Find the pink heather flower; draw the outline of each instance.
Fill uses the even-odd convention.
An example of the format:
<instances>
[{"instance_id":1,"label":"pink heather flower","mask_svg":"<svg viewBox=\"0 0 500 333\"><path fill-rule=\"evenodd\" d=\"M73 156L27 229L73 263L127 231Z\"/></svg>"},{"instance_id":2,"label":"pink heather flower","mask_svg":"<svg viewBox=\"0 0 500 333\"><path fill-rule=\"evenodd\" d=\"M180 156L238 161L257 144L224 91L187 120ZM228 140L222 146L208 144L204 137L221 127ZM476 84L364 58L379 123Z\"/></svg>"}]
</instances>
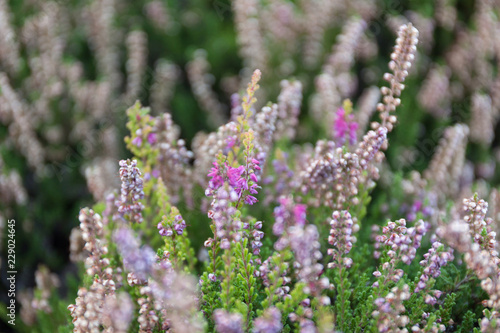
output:
<instances>
[{"instance_id":1,"label":"pink heather flower","mask_svg":"<svg viewBox=\"0 0 500 333\"><path fill-rule=\"evenodd\" d=\"M136 147L140 147L142 144L142 138L138 136L136 137L132 140L132 144L138 146Z\"/></svg>"},{"instance_id":2,"label":"pink heather flower","mask_svg":"<svg viewBox=\"0 0 500 333\"><path fill-rule=\"evenodd\" d=\"M348 139L350 145L354 145L356 142L356 136L358 125L354 120L352 114L346 115L345 111L342 107L337 110L335 117L334 124L334 135L335 141L338 146L343 146Z\"/></svg>"},{"instance_id":3,"label":"pink heather flower","mask_svg":"<svg viewBox=\"0 0 500 333\"><path fill-rule=\"evenodd\" d=\"M236 141L236 140L235 136L228 136L226 140L226 149L230 149L235 145Z\"/></svg>"},{"instance_id":4,"label":"pink heather flower","mask_svg":"<svg viewBox=\"0 0 500 333\"><path fill-rule=\"evenodd\" d=\"M157 141L157 137L156 133L149 133L147 139L149 143L150 144L152 145L156 143Z\"/></svg>"}]
</instances>

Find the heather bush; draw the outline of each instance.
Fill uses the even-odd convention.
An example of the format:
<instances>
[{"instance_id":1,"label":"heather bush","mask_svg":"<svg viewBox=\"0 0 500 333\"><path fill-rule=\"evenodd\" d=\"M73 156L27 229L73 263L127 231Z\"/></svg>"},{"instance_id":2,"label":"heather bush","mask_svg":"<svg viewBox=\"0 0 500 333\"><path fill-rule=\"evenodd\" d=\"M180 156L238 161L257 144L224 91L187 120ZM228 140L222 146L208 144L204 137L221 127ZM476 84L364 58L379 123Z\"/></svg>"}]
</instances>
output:
<instances>
[{"instance_id":1,"label":"heather bush","mask_svg":"<svg viewBox=\"0 0 500 333\"><path fill-rule=\"evenodd\" d=\"M496 239L500 216L497 163L500 157L496 132L500 103L499 1L430 2L274 0L192 1L0 1L0 123L0 222L17 219L18 319L8 330L39 332L500 332L500 265ZM0 313L7 326L8 316L3 304Z\"/></svg>"}]
</instances>

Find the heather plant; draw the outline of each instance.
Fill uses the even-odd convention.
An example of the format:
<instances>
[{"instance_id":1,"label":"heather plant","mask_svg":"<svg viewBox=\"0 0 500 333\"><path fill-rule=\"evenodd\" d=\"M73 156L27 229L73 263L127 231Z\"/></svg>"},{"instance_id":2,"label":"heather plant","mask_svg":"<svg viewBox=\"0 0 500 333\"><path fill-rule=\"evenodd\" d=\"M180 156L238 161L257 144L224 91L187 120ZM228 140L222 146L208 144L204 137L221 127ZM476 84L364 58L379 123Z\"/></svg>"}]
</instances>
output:
<instances>
[{"instance_id":1,"label":"heather plant","mask_svg":"<svg viewBox=\"0 0 500 333\"><path fill-rule=\"evenodd\" d=\"M217 1L212 6L200 0L191 2L95 0L87 2L29 1L12 4L0 0L0 29L6 32L0 57L0 119L6 143L0 152L1 220L28 208L21 218L38 211L28 204L35 194L31 181L49 193L54 176L67 177L65 143L90 145L70 168L72 177L84 177L93 199L79 204L78 225L71 231L69 248L73 271L63 277L40 265L35 274L35 291L23 291L17 298L22 305L19 331L63 332L499 332L498 253L496 239L499 217L496 122L498 118L498 5L493 1L475 1L472 15L464 16L449 0L391 9L385 1ZM390 52L386 36L397 35L385 75L382 66ZM192 50L181 49L175 41L184 38L192 43ZM166 40L168 59L156 48ZM23 238L30 234L29 221L23 224ZM28 9L30 14L20 21L18 12ZM204 28L210 40L201 42ZM121 152L121 136L127 153Z\"/></svg>"}]
</instances>

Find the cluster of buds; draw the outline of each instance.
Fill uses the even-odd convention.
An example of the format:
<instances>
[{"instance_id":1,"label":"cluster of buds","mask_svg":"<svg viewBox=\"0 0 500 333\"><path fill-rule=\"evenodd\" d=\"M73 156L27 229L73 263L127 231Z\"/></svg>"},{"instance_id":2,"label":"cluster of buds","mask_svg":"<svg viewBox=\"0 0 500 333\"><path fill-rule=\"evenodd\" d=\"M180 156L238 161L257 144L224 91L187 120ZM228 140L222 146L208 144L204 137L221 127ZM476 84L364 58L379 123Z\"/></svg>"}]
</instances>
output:
<instances>
[{"instance_id":1,"label":"cluster of buds","mask_svg":"<svg viewBox=\"0 0 500 333\"><path fill-rule=\"evenodd\" d=\"M406 310L403 304L404 301L410 298L409 286L406 284L400 287L396 286L392 288L390 292L384 297L377 298L374 302L376 309L372 314L373 316L377 318L377 324L378 332L407 332L404 328L409 322L408 316L402 315Z\"/></svg>"},{"instance_id":2,"label":"cluster of buds","mask_svg":"<svg viewBox=\"0 0 500 333\"><path fill-rule=\"evenodd\" d=\"M172 236L174 232L179 236L183 234L184 230L186 227L186 223L182 216L178 214L179 215L175 215L174 220L173 222L168 220L165 216L163 217L162 221L158 223L157 228L159 230L159 234L163 236L170 237Z\"/></svg>"},{"instance_id":3,"label":"cluster of buds","mask_svg":"<svg viewBox=\"0 0 500 333\"><path fill-rule=\"evenodd\" d=\"M261 231L262 227L262 221L258 221L249 223L247 222L243 223L243 236L249 239L251 246L253 254L257 257L260 253L260 249L263 245L261 240L264 236L264 232ZM256 258L255 260L257 264L260 264L260 258Z\"/></svg>"},{"instance_id":4,"label":"cluster of buds","mask_svg":"<svg viewBox=\"0 0 500 333\"><path fill-rule=\"evenodd\" d=\"M170 114L165 112L162 116L157 118L155 126L158 133L158 168L163 181L167 187L172 203L177 203L180 199L180 192L183 191L184 197L187 203L191 205L192 171L190 164L194 154L186 148L186 142L179 138L180 134L180 128L174 123Z\"/></svg>"},{"instance_id":5,"label":"cluster of buds","mask_svg":"<svg viewBox=\"0 0 500 333\"><path fill-rule=\"evenodd\" d=\"M255 156L264 166L268 153L272 146L278 115L278 104L271 104L273 105L263 107L260 112L256 114L255 121L250 124L255 130L255 139L253 138L253 131L250 129L246 135L247 141L255 144ZM251 140L249 140L248 134L252 134Z\"/></svg>"},{"instance_id":6,"label":"cluster of buds","mask_svg":"<svg viewBox=\"0 0 500 333\"><path fill-rule=\"evenodd\" d=\"M392 131L393 127L397 120L396 116L390 114L402 103L399 97L404 87L403 83L408 74L410 68L415 57L416 47L418 40L418 30L410 24L401 26L398 32L395 49L391 56L389 67L393 74L388 73L384 74L384 79L390 83L390 87L382 87L381 92L383 96L383 103L377 104L377 109L380 113L382 121L382 126L387 127L388 131ZM371 123L374 130L381 125L377 123Z\"/></svg>"},{"instance_id":7,"label":"cluster of buds","mask_svg":"<svg viewBox=\"0 0 500 333\"><path fill-rule=\"evenodd\" d=\"M477 195L471 198L467 198L463 200L463 208L465 215L463 218L465 222L469 225L469 232L475 243L479 244L483 250L487 250L494 256L498 255L496 249L496 232L492 230L492 226L491 225L493 221L491 218L485 218L488 211L488 204L485 200L481 199L480 200Z\"/></svg>"},{"instance_id":8,"label":"cluster of buds","mask_svg":"<svg viewBox=\"0 0 500 333\"><path fill-rule=\"evenodd\" d=\"M333 209L343 209L345 203L354 198L358 193L358 178L361 172L358 155L353 153L344 153L342 148L335 148L335 144L332 142L319 141L316 145L315 150L315 155L309 162L305 170L301 172L302 185L301 189L304 194L311 192L314 194L311 204L315 206L325 205Z\"/></svg>"},{"instance_id":9,"label":"cluster of buds","mask_svg":"<svg viewBox=\"0 0 500 333\"><path fill-rule=\"evenodd\" d=\"M115 284L112 278L112 271L109 259L104 257L108 252L108 248L103 240L104 236L103 226L100 215L88 209L82 209L79 215L80 227L82 234L82 238L85 243L84 248L89 254L85 261L88 276L95 276L96 274L103 279L102 284L114 291Z\"/></svg>"},{"instance_id":10,"label":"cluster of buds","mask_svg":"<svg viewBox=\"0 0 500 333\"><path fill-rule=\"evenodd\" d=\"M477 243L471 240L471 232L468 224L461 220L457 220L438 230L440 236L446 240L450 245L460 252L465 254L464 260L468 268L472 270L481 281L481 287L489 294L489 299L484 301L484 305L489 307L496 308L500 305L500 282L498 278L499 274L499 260L498 256L494 256L490 251L483 248Z\"/></svg>"},{"instance_id":11,"label":"cluster of buds","mask_svg":"<svg viewBox=\"0 0 500 333\"><path fill-rule=\"evenodd\" d=\"M334 211L332 214L332 218L330 222L331 227L330 231L330 235L327 242L335 248L328 249L328 255L333 257L333 262L328 263L328 268L331 268L344 266L350 268L353 262L352 259L344 256L349 253L352 248L353 242L356 242L356 237L352 235L359 230L359 225L354 223L349 211L342 210L344 211Z\"/></svg>"},{"instance_id":12,"label":"cluster of buds","mask_svg":"<svg viewBox=\"0 0 500 333\"><path fill-rule=\"evenodd\" d=\"M381 267L382 273L379 269L372 274L376 277L384 276L384 279L389 279L397 283L401 279L404 273L402 269L394 269L399 261L401 261L409 266L415 257L417 250L420 246L423 235L427 232L428 226L421 220L417 222L415 227L407 228L405 219L401 219L395 222L388 222L388 225L382 228L382 234L375 237L375 250L374 254L375 258L379 258L381 254L380 250L384 245L387 251L388 260L382 263ZM379 288L379 283L377 280L373 286Z\"/></svg>"},{"instance_id":13,"label":"cluster of buds","mask_svg":"<svg viewBox=\"0 0 500 333\"><path fill-rule=\"evenodd\" d=\"M388 222L388 225L383 227L382 230L383 235L378 236L376 239L375 248L378 250L383 244L389 248L388 254L391 260L396 260L396 251L403 263L409 265L415 257L416 251L420 246L423 235L425 234L429 226L421 220L417 221L415 227L406 228L406 220L401 219L395 222ZM377 258L380 256L380 252L376 250L375 257Z\"/></svg>"},{"instance_id":14,"label":"cluster of buds","mask_svg":"<svg viewBox=\"0 0 500 333\"><path fill-rule=\"evenodd\" d=\"M278 299L282 300L287 297L289 297L290 287L286 285L291 283L292 279L288 276L289 270L289 264L286 262L283 263L281 268L279 265L275 265L273 261L273 257L269 257L269 258L265 260L259 268L259 272L255 272L261 277L264 287L271 287L270 273L274 271L274 275L278 278L282 278L282 284L275 291L275 295L277 295ZM277 253L276 255L279 259L282 254Z\"/></svg>"},{"instance_id":15,"label":"cluster of buds","mask_svg":"<svg viewBox=\"0 0 500 333\"><path fill-rule=\"evenodd\" d=\"M137 165L137 160L129 161L121 160L119 164L120 166L121 192L121 197L115 202L122 217L128 215L131 220L141 224L143 220L142 213L144 206L139 200L144 198L143 181L141 176L142 174Z\"/></svg>"},{"instance_id":16,"label":"cluster of buds","mask_svg":"<svg viewBox=\"0 0 500 333\"><path fill-rule=\"evenodd\" d=\"M159 317L154 309L154 303L152 300L150 295L147 295L138 299L137 302L139 305L139 315L137 320L139 324L140 333L152 332L157 325L159 321ZM140 293L143 293L142 288Z\"/></svg>"},{"instance_id":17,"label":"cluster of buds","mask_svg":"<svg viewBox=\"0 0 500 333\"><path fill-rule=\"evenodd\" d=\"M379 177L378 170L375 164L381 161L384 155L381 151L387 135L387 129L384 127L380 127L375 131L369 131L358 144L354 153L346 152L341 148L336 148L335 143L331 141L318 141L316 145L314 157L310 158L307 165L301 173L301 189L303 193L312 192L314 196L310 203L315 206L325 205L335 210L339 210L344 209L346 205L355 206L359 204L358 194L359 184L363 184L368 188L373 185L373 181ZM362 171L368 170L366 174Z\"/></svg>"},{"instance_id":18,"label":"cluster of buds","mask_svg":"<svg viewBox=\"0 0 500 333\"><path fill-rule=\"evenodd\" d=\"M452 249L445 250L444 245L435 239L431 247L425 255L424 253L424 259L420 263L421 266L424 267L423 272L415 288L414 293L419 292L427 288L428 282L430 278L436 278L440 276L441 272L441 268L454 259Z\"/></svg>"},{"instance_id":19,"label":"cluster of buds","mask_svg":"<svg viewBox=\"0 0 500 333\"><path fill-rule=\"evenodd\" d=\"M73 332L98 332L101 328L103 316L103 305L106 294L106 288L97 280L95 280L89 289L81 288L78 291L75 303L68 306L68 310L70 311L74 328Z\"/></svg>"}]
</instances>

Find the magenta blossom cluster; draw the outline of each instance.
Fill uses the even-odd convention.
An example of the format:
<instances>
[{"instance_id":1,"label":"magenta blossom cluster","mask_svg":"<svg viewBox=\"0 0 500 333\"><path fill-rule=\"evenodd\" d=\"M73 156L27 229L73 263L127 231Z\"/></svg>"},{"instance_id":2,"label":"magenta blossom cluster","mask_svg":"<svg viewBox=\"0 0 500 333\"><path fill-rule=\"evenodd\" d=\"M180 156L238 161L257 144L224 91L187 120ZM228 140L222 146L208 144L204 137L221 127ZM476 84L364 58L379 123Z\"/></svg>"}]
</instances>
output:
<instances>
[{"instance_id":1,"label":"magenta blossom cluster","mask_svg":"<svg viewBox=\"0 0 500 333\"><path fill-rule=\"evenodd\" d=\"M256 170L261 170L259 161L252 158L248 164L247 169L243 166L233 167L225 163L220 165L215 162L213 163L214 167L212 167L208 175L211 179L209 181L208 187L205 193L207 196L211 196L227 181L230 187L234 189L240 199L244 194L245 189L250 193L244 197L244 202L247 204L252 205L258 201L252 194L258 194L258 179L256 175L253 171Z\"/></svg>"},{"instance_id":2,"label":"magenta blossom cluster","mask_svg":"<svg viewBox=\"0 0 500 333\"><path fill-rule=\"evenodd\" d=\"M350 145L354 145L356 142L358 126L358 123L354 121L354 118L352 114L347 114L344 108L340 107L337 111L335 115L333 130L334 132L334 138L337 146L342 146L348 141Z\"/></svg>"}]
</instances>

